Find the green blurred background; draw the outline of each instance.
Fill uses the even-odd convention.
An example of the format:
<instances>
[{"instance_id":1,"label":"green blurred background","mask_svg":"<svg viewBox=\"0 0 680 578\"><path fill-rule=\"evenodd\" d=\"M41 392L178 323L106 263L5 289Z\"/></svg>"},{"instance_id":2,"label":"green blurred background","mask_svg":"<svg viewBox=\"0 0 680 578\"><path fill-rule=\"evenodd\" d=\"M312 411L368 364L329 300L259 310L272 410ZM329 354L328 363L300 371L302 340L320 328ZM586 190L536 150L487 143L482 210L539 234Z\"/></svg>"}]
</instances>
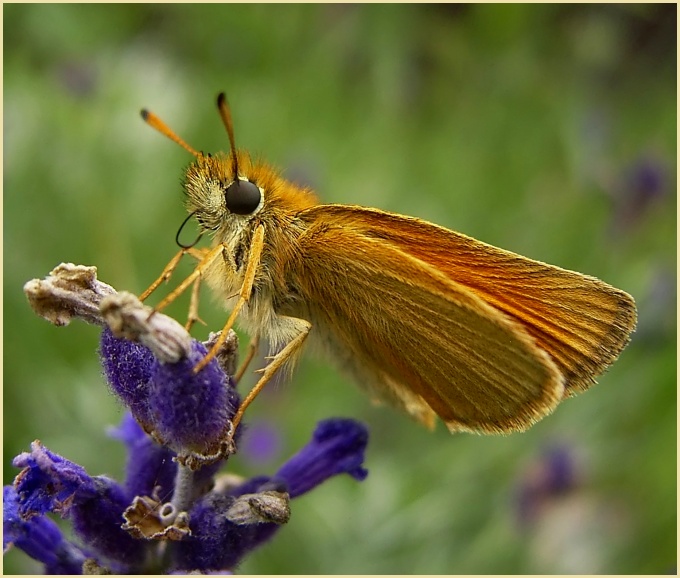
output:
<instances>
[{"instance_id":1,"label":"green blurred background","mask_svg":"<svg viewBox=\"0 0 680 578\"><path fill-rule=\"evenodd\" d=\"M4 5L4 483L17 474L10 461L36 438L96 474L122 475L124 453L105 433L123 414L101 378L96 352L99 331L81 323L58 329L32 314L21 289L24 281L45 275L61 261L97 265L100 278L118 288L141 293L175 252L174 236L185 215L179 181L190 155L143 124L138 109L149 106L196 149L215 152L229 147L213 101L225 89L232 105L237 143L283 168L288 176L313 186L325 202L358 203L420 217L528 256L599 277L633 294L639 306L639 327L630 346L591 392L569 401L527 433L504 437L450 436L442 426L433 434L386 408L378 408L324 361L306 357L291 383L268 388L246 416L265 444L230 461L231 473L271 473L308 438L317 420L336 415L362 419L371 429L365 483L338 477L294 503L291 523L240 567L245 573L668 573L676 566L676 6L646 5L119 5ZM544 496L520 524L518 492L540 486L547 470L545 455L555 445L573 458L576 481L559 495ZM19 551L5 555L5 572L40 571ZM222 326L226 314L206 297L200 309L211 330ZM183 319L185 300L169 311Z\"/></svg>"}]
</instances>

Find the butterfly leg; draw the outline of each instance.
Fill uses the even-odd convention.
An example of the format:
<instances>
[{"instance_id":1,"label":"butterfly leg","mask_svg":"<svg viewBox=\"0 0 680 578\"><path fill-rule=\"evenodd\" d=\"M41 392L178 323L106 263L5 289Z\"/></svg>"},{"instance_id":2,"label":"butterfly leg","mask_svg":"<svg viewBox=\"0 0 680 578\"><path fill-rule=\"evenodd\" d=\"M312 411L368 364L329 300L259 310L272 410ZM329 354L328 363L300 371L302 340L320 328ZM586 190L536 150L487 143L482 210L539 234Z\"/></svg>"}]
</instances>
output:
<instances>
[{"instance_id":1,"label":"butterfly leg","mask_svg":"<svg viewBox=\"0 0 680 578\"><path fill-rule=\"evenodd\" d=\"M221 244L204 253L202 258L191 274L187 277L169 294L154 308L154 312L158 312L164 309L178 297L193 283L202 276L205 271L212 265L216 258L220 257L226 248ZM182 252L177 254L181 257Z\"/></svg>"},{"instance_id":2,"label":"butterfly leg","mask_svg":"<svg viewBox=\"0 0 680 578\"><path fill-rule=\"evenodd\" d=\"M299 318L278 316L278 318L286 328L286 333L295 333L296 335L275 355L271 359L270 363L260 371L262 375L258 381L241 403L239 408L232 421L232 432L234 432L242 417L247 408L277 371L288 361L293 361L300 350L312 326L308 321Z\"/></svg>"},{"instance_id":3,"label":"butterfly leg","mask_svg":"<svg viewBox=\"0 0 680 578\"><path fill-rule=\"evenodd\" d=\"M206 355L192 370L195 374L201 371L215 356L228 337L229 331L232 327L237 317L250 298L257 271L259 267L264 241L264 228L261 224L254 232L248 257L248 261L244 275L244 279L239 293L239 297L219 337ZM195 273L201 267L202 263L197 266ZM193 281L190 276L185 282L190 279Z\"/></svg>"},{"instance_id":4,"label":"butterfly leg","mask_svg":"<svg viewBox=\"0 0 680 578\"><path fill-rule=\"evenodd\" d=\"M199 276L195 281L192 290L188 316L185 326L186 331L190 331L194 323L198 321L204 325L207 324L200 317L198 313L199 297L200 283L201 279Z\"/></svg>"},{"instance_id":5,"label":"butterfly leg","mask_svg":"<svg viewBox=\"0 0 680 578\"><path fill-rule=\"evenodd\" d=\"M259 343L259 337L255 336L250 342L247 353L239 369L234 377L235 382L238 384L242 378L255 355L258 349Z\"/></svg>"},{"instance_id":6,"label":"butterfly leg","mask_svg":"<svg viewBox=\"0 0 680 578\"><path fill-rule=\"evenodd\" d=\"M146 299L164 282L168 281L181 259L185 254L189 254L195 258L200 262L208 252L208 249L183 248L171 259L157 279L141 294L139 298L142 302Z\"/></svg>"}]
</instances>

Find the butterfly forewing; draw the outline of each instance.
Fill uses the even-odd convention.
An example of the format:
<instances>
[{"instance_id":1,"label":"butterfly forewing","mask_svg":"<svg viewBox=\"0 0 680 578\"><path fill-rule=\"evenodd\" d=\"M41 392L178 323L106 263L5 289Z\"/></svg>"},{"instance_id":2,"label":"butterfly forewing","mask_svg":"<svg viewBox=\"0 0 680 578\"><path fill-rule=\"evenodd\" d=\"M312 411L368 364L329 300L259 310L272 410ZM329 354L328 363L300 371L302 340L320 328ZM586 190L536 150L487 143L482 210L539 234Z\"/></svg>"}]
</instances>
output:
<instances>
[{"instance_id":1,"label":"butterfly forewing","mask_svg":"<svg viewBox=\"0 0 680 578\"><path fill-rule=\"evenodd\" d=\"M406 253L391 242L358 227L331 225L324 217L325 206L303 212L299 217L310 220L307 232L299 241L303 261L293 282L301 296L314 329L331 350L362 384L381 397L405 409L425 422L427 413L421 406L426 403L452 430L503 432L524 429L553 409L563 395L563 378L548 354L538 347L522 325L486 303L470 290L449 278L429 264ZM349 250L336 251L340 245Z\"/></svg>"},{"instance_id":2,"label":"butterfly forewing","mask_svg":"<svg viewBox=\"0 0 680 578\"><path fill-rule=\"evenodd\" d=\"M613 362L628 342L637 319L634 300L627 294L595 278L539 262L486 244L469 237L417 219L359 207L328 205L314 210L351 230L372 238L379 238L404 253L431 266L453 281L467 288L487 303L522 325L541 349L549 353L563 375L567 394L579 393L594 383L594 378Z\"/></svg>"}]
</instances>

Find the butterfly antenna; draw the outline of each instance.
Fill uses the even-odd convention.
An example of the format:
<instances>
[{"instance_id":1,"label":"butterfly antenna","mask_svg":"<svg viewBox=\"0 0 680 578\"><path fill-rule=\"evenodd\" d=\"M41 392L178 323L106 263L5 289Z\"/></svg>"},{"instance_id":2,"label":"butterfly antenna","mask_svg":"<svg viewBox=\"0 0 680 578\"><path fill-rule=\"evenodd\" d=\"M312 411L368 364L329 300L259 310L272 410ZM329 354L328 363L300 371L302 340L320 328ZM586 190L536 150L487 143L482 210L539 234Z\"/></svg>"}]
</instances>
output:
<instances>
[{"instance_id":1,"label":"butterfly antenna","mask_svg":"<svg viewBox=\"0 0 680 578\"><path fill-rule=\"evenodd\" d=\"M235 180L238 178L238 163L233 128L232 118L230 108L225 93L221 92L217 98L217 104L219 113L228 135L231 150L232 166Z\"/></svg>"},{"instance_id":2,"label":"butterfly antenna","mask_svg":"<svg viewBox=\"0 0 680 578\"><path fill-rule=\"evenodd\" d=\"M142 109L141 116L146 123L158 131L178 144L183 148L196 157L200 156L200 153L187 144L186 142L177 135L156 115L146 109Z\"/></svg>"}]
</instances>

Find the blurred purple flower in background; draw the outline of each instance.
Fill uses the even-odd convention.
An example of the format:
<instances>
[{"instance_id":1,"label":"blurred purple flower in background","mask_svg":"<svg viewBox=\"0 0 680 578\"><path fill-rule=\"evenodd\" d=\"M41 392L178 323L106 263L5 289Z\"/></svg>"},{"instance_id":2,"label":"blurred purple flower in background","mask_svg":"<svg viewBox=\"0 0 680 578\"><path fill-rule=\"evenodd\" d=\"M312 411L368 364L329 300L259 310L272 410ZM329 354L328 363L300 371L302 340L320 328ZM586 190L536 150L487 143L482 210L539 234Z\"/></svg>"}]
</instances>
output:
<instances>
[{"instance_id":1,"label":"blurred purple flower in background","mask_svg":"<svg viewBox=\"0 0 680 578\"><path fill-rule=\"evenodd\" d=\"M598 491L595 483L589 480L589 473L582 460L579 449L565 443L556 443L545 447L544 451L527 467L523 468L516 490L516 516L536 574L549 572L567 574L603 573L612 563L610 550L606 546L612 541L623 541L630 531L630 513L625 504L612 497L611 492Z\"/></svg>"},{"instance_id":2,"label":"blurred purple flower in background","mask_svg":"<svg viewBox=\"0 0 680 578\"><path fill-rule=\"evenodd\" d=\"M579 477L573 450L564 445L555 445L545 449L541 457L524 472L517 489L517 515L521 526L526 527L536 520L542 510L549 502L574 490L579 485Z\"/></svg>"},{"instance_id":3,"label":"blurred purple flower in background","mask_svg":"<svg viewBox=\"0 0 680 578\"><path fill-rule=\"evenodd\" d=\"M240 448L241 456L249 462L253 464L260 464L267 463L278 457L281 451L281 433L273 424L263 421L258 421L253 423L248 423L248 434L244 439Z\"/></svg>"},{"instance_id":4,"label":"blurred purple flower in background","mask_svg":"<svg viewBox=\"0 0 680 578\"><path fill-rule=\"evenodd\" d=\"M655 155L648 154L638 158L622 170L621 176L616 179L615 188L611 195L615 203L614 207L613 226L615 234L623 234L632 227L643 221L647 214L669 194L669 180L668 171L664 162Z\"/></svg>"}]
</instances>

